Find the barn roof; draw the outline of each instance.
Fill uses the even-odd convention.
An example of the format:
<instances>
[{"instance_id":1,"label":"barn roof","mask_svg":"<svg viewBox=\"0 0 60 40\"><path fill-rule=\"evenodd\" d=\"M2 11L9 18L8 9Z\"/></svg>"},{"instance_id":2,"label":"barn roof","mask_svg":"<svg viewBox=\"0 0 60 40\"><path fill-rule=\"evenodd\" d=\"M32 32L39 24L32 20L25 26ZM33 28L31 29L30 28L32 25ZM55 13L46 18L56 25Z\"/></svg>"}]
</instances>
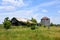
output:
<instances>
[{"instance_id":1,"label":"barn roof","mask_svg":"<svg viewBox=\"0 0 60 40\"><path fill-rule=\"evenodd\" d=\"M27 22L28 19L22 18L15 18L19 21Z\"/></svg>"},{"instance_id":2,"label":"barn roof","mask_svg":"<svg viewBox=\"0 0 60 40\"><path fill-rule=\"evenodd\" d=\"M16 18L14 17L16 20L27 23L27 22L32 23L34 23L30 20L25 18ZM12 17L12 19L13 19L13 18Z\"/></svg>"},{"instance_id":3,"label":"barn roof","mask_svg":"<svg viewBox=\"0 0 60 40\"><path fill-rule=\"evenodd\" d=\"M48 17L44 17L40 20L50 20Z\"/></svg>"}]
</instances>

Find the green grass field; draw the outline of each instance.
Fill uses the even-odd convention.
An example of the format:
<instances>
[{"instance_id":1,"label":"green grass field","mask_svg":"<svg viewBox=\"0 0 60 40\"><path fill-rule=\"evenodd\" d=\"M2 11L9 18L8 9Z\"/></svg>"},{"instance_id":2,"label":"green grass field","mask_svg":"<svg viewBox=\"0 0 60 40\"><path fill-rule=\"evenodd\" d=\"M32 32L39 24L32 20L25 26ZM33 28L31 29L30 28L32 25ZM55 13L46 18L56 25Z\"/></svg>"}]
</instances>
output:
<instances>
[{"instance_id":1,"label":"green grass field","mask_svg":"<svg viewBox=\"0 0 60 40\"><path fill-rule=\"evenodd\" d=\"M38 27L37 29L33 30L29 29L31 28L19 26L15 27L17 26L12 26L11 28L7 30L2 27L4 26L0 26L0 40L60 40L60 27L50 27L50 28L49 30L46 26L46 28L42 27Z\"/></svg>"}]
</instances>

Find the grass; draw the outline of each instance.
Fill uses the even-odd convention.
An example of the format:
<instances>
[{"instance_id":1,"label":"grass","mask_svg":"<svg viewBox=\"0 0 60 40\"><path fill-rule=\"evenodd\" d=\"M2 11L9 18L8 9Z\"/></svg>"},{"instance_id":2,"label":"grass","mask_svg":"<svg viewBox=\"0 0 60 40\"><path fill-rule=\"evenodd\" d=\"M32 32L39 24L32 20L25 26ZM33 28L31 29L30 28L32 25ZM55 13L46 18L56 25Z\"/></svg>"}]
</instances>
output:
<instances>
[{"instance_id":1,"label":"grass","mask_svg":"<svg viewBox=\"0 0 60 40\"><path fill-rule=\"evenodd\" d=\"M50 27L50 28L49 30L46 26L46 28L42 27L38 27L37 29L33 30L29 29L31 28L19 26L15 27L17 26L12 26L10 29L6 30L2 27L4 26L0 26L0 40L60 40L60 27Z\"/></svg>"}]
</instances>

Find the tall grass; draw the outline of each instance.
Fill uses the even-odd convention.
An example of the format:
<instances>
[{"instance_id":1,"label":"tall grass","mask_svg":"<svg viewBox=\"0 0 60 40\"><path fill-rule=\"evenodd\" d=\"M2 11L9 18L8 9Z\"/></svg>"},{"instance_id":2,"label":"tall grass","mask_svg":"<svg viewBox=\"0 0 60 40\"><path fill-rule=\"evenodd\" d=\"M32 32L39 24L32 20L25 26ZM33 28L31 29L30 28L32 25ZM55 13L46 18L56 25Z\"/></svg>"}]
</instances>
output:
<instances>
[{"instance_id":1,"label":"tall grass","mask_svg":"<svg viewBox=\"0 0 60 40\"><path fill-rule=\"evenodd\" d=\"M31 28L19 26L11 26L11 28L7 30L3 29L5 28L1 29L0 30L0 40L60 40L60 27L50 27L50 28L49 30L46 26L46 28L42 27L38 27L38 29L32 30L31 29ZM1 28L2 28L2 27L1 26Z\"/></svg>"}]
</instances>

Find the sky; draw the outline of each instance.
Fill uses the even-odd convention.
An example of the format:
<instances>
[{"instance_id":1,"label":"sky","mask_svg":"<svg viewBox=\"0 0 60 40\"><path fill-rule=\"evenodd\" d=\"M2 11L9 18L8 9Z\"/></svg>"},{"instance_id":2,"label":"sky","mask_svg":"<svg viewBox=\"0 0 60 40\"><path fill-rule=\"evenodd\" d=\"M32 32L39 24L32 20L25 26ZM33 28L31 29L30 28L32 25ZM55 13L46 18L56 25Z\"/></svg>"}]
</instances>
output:
<instances>
[{"instance_id":1,"label":"sky","mask_svg":"<svg viewBox=\"0 0 60 40\"><path fill-rule=\"evenodd\" d=\"M23 18L31 19L33 17L34 18L39 22L40 22L42 17L46 17L50 18L51 22L55 24L60 24L60 0L0 0L0 24L2 24L4 20L4 18L9 17L9 19L14 18L12 17Z\"/></svg>"}]
</instances>

